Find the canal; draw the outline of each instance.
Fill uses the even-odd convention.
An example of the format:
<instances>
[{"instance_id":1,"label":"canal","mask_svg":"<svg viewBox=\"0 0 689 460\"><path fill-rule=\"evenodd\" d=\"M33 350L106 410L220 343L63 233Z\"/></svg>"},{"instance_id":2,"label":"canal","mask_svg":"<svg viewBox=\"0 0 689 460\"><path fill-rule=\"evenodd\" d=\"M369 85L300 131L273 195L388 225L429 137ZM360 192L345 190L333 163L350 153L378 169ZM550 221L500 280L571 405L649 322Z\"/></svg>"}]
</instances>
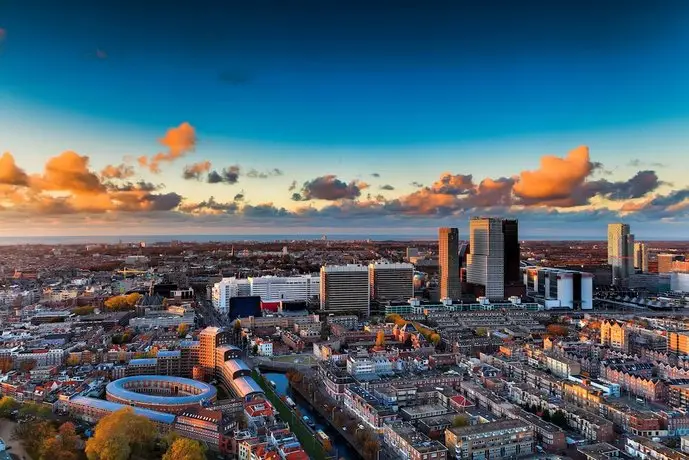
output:
<instances>
[{"instance_id":1,"label":"canal","mask_svg":"<svg viewBox=\"0 0 689 460\"><path fill-rule=\"evenodd\" d=\"M306 415L314 421L317 429L323 430L329 437L338 454L336 458L355 459L361 458L339 434L336 430L332 429L328 422L317 413L313 412L308 403L299 395L292 392L289 386L287 378L285 374L277 373L263 373L266 379L275 382L276 388L276 392L281 396L287 395L293 400L298 407L301 414Z\"/></svg>"}]
</instances>

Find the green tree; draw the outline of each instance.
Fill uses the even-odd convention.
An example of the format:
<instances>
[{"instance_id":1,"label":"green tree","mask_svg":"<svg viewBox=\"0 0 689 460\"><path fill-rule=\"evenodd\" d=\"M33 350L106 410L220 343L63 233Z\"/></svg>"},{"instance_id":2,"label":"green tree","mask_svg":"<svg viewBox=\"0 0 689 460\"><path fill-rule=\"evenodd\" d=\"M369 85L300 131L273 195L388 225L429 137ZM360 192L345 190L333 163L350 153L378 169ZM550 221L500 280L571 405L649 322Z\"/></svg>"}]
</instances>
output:
<instances>
[{"instance_id":1,"label":"green tree","mask_svg":"<svg viewBox=\"0 0 689 460\"><path fill-rule=\"evenodd\" d=\"M19 404L15 399L8 396L5 396L0 399L0 417L4 418L8 418L14 410L18 410Z\"/></svg>"},{"instance_id":2,"label":"green tree","mask_svg":"<svg viewBox=\"0 0 689 460\"><path fill-rule=\"evenodd\" d=\"M551 416L551 422L556 425L564 429L568 428L568 424L566 416L564 412L560 410L556 410Z\"/></svg>"},{"instance_id":3,"label":"green tree","mask_svg":"<svg viewBox=\"0 0 689 460\"><path fill-rule=\"evenodd\" d=\"M453 418L452 426L455 427L464 427L469 425L470 421L469 417L465 414L461 414L456 416Z\"/></svg>"},{"instance_id":4,"label":"green tree","mask_svg":"<svg viewBox=\"0 0 689 460\"><path fill-rule=\"evenodd\" d=\"M488 334L487 328L483 327L479 327L475 329L475 331L476 335L480 337L486 337Z\"/></svg>"},{"instance_id":5,"label":"green tree","mask_svg":"<svg viewBox=\"0 0 689 460\"><path fill-rule=\"evenodd\" d=\"M205 449L199 442L185 438L179 438L173 442L173 443L163 456L161 460L205 460Z\"/></svg>"},{"instance_id":6,"label":"green tree","mask_svg":"<svg viewBox=\"0 0 689 460\"><path fill-rule=\"evenodd\" d=\"M544 421L548 422L552 422L552 419L549 411L548 410L544 410L542 415L541 417Z\"/></svg>"}]
</instances>

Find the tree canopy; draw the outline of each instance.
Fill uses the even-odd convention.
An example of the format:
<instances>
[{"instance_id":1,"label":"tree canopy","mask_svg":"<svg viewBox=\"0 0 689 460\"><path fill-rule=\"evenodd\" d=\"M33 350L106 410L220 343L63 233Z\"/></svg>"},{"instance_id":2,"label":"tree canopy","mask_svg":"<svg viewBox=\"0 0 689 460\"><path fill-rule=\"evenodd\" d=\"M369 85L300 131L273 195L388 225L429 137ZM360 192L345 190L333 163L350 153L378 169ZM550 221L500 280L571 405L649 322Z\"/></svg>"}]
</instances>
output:
<instances>
[{"instance_id":1,"label":"tree canopy","mask_svg":"<svg viewBox=\"0 0 689 460\"><path fill-rule=\"evenodd\" d=\"M108 299L104 302L105 307L113 311L120 311L133 310L138 302L142 298L141 294L137 293L132 293L130 294L120 295L112 297Z\"/></svg>"},{"instance_id":2,"label":"tree canopy","mask_svg":"<svg viewBox=\"0 0 689 460\"><path fill-rule=\"evenodd\" d=\"M197 441L184 438L177 438L172 444L165 453L162 458L162 460L205 460L205 448Z\"/></svg>"},{"instance_id":3,"label":"tree canopy","mask_svg":"<svg viewBox=\"0 0 689 460\"><path fill-rule=\"evenodd\" d=\"M153 422L146 418L135 414L132 408L126 407L103 417L96 426L94 436L88 440L85 451L89 460L128 460L132 454L142 455L145 459L150 450L157 435L156 427Z\"/></svg>"}]
</instances>

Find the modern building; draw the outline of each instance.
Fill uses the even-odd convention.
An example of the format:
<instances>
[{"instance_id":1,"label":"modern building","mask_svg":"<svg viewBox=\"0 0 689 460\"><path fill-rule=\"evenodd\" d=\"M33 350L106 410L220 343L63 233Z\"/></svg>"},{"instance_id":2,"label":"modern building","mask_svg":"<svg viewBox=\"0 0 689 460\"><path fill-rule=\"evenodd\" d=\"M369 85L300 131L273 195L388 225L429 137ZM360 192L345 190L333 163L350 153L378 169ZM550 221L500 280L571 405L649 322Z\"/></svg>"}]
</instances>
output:
<instances>
[{"instance_id":1,"label":"modern building","mask_svg":"<svg viewBox=\"0 0 689 460\"><path fill-rule=\"evenodd\" d=\"M440 282L440 298L449 298L455 300L461 297L460 267L459 252L459 232L457 228L452 228L444 227L439 229L439 260Z\"/></svg>"},{"instance_id":2,"label":"modern building","mask_svg":"<svg viewBox=\"0 0 689 460\"><path fill-rule=\"evenodd\" d=\"M371 298L380 301L401 301L411 299L414 295L414 287L413 283L414 269L414 265L407 263L373 263L369 265L369 277Z\"/></svg>"},{"instance_id":3,"label":"modern building","mask_svg":"<svg viewBox=\"0 0 689 460\"><path fill-rule=\"evenodd\" d=\"M634 242L634 268L639 271L643 273L648 273L648 248L645 242Z\"/></svg>"},{"instance_id":4,"label":"modern building","mask_svg":"<svg viewBox=\"0 0 689 460\"><path fill-rule=\"evenodd\" d=\"M520 247L518 237L518 221L487 217L475 217L470 220L470 252L467 256L467 282L485 287L484 296L490 299L505 299L506 286L521 285L520 268Z\"/></svg>"},{"instance_id":5,"label":"modern building","mask_svg":"<svg viewBox=\"0 0 689 460\"><path fill-rule=\"evenodd\" d=\"M539 303L543 305L545 309L563 308L589 310L593 308L593 275L589 273L560 269L540 267L525 267L523 281L527 288L527 292L535 297Z\"/></svg>"},{"instance_id":6,"label":"modern building","mask_svg":"<svg viewBox=\"0 0 689 460\"><path fill-rule=\"evenodd\" d=\"M219 282L214 284L211 290L211 296L214 307L221 313L226 314L230 312L231 299L239 297L259 297L262 302L289 301L304 302L318 298L320 291L320 277L310 275L301 275L292 277L265 276L261 277L250 277L246 279L230 278L224 278Z\"/></svg>"},{"instance_id":7,"label":"modern building","mask_svg":"<svg viewBox=\"0 0 689 460\"><path fill-rule=\"evenodd\" d=\"M199 352L199 364L204 371L205 375L209 378L215 374L216 370L221 363L218 363L216 358L217 356L216 349L229 342L229 334L224 328L214 327L207 327L199 333L198 338L200 343Z\"/></svg>"},{"instance_id":8,"label":"modern building","mask_svg":"<svg viewBox=\"0 0 689 460\"><path fill-rule=\"evenodd\" d=\"M286 301L308 301L319 297L320 291L320 280L319 276L305 275L289 277L266 276L260 277L252 277L248 278L250 288L251 296L260 296L263 302Z\"/></svg>"},{"instance_id":9,"label":"modern building","mask_svg":"<svg viewBox=\"0 0 689 460\"><path fill-rule=\"evenodd\" d=\"M608 225L608 263L612 268L612 279L614 285L620 285L625 284L630 275L634 272L634 235L630 233L630 225L621 223L613 223Z\"/></svg>"},{"instance_id":10,"label":"modern building","mask_svg":"<svg viewBox=\"0 0 689 460\"><path fill-rule=\"evenodd\" d=\"M689 292L689 272L672 272L670 275L670 289L675 292L680 292L685 293Z\"/></svg>"},{"instance_id":11,"label":"modern building","mask_svg":"<svg viewBox=\"0 0 689 460\"><path fill-rule=\"evenodd\" d=\"M320 310L329 313L356 313L367 316L370 314L370 293L369 270L367 266L351 264L345 265L322 266L320 274L321 278L320 283L321 294L320 299Z\"/></svg>"},{"instance_id":12,"label":"modern building","mask_svg":"<svg viewBox=\"0 0 689 460\"><path fill-rule=\"evenodd\" d=\"M468 460L503 459L523 457L533 455L535 448L535 437L533 429L528 423L517 419L505 419L499 421L458 428L448 428L445 432L445 444L449 451L449 456L457 459Z\"/></svg>"},{"instance_id":13,"label":"modern building","mask_svg":"<svg viewBox=\"0 0 689 460\"><path fill-rule=\"evenodd\" d=\"M681 331L677 332L668 332L668 351L676 353L682 355L689 355L689 331Z\"/></svg>"},{"instance_id":14,"label":"modern building","mask_svg":"<svg viewBox=\"0 0 689 460\"><path fill-rule=\"evenodd\" d=\"M674 262L685 262L685 256L676 254L663 253L657 255L658 269L658 273L670 273L677 270L679 268L674 266Z\"/></svg>"},{"instance_id":15,"label":"modern building","mask_svg":"<svg viewBox=\"0 0 689 460\"><path fill-rule=\"evenodd\" d=\"M173 376L149 376L141 375L118 379L108 384L106 388L106 399L109 401L161 412L178 414L183 412L187 409L215 401L217 394L215 387L199 381Z\"/></svg>"}]
</instances>

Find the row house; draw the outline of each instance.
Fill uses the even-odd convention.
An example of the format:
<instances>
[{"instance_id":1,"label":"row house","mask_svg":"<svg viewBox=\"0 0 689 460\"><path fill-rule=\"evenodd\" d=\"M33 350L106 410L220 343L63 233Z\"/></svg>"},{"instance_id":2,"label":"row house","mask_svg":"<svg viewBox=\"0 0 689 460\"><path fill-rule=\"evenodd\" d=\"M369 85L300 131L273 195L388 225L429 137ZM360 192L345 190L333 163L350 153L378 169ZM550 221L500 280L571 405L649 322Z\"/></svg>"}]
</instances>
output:
<instances>
[{"instance_id":1,"label":"row house","mask_svg":"<svg viewBox=\"0 0 689 460\"><path fill-rule=\"evenodd\" d=\"M615 440L614 426L613 422L588 411L569 404L565 404L558 407L565 415L570 428L576 431L588 440L596 442L607 442Z\"/></svg>"},{"instance_id":2,"label":"row house","mask_svg":"<svg viewBox=\"0 0 689 460\"><path fill-rule=\"evenodd\" d=\"M612 421L617 428L623 432L630 433L634 435L652 437L664 435L663 421L660 415L650 412L644 412L633 409L626 405L617 403L607 402L601 405L600 411L600 415L605 418Z\"/></svg>"},{"instance_id":3,"label":"row house","mask_svg":"<svg viewBox=\"0 0 689 460\"><path fill-rule=\"evenodd\" d=\"M389 406L384 404L376 397L371 393L356 384L345 388L343 400L344 405L348 410L352 412L363 422L374 430L380 432L384 427L386 423L392 423L398 419L397 406Z\"/></svg>"}]
</instances>

